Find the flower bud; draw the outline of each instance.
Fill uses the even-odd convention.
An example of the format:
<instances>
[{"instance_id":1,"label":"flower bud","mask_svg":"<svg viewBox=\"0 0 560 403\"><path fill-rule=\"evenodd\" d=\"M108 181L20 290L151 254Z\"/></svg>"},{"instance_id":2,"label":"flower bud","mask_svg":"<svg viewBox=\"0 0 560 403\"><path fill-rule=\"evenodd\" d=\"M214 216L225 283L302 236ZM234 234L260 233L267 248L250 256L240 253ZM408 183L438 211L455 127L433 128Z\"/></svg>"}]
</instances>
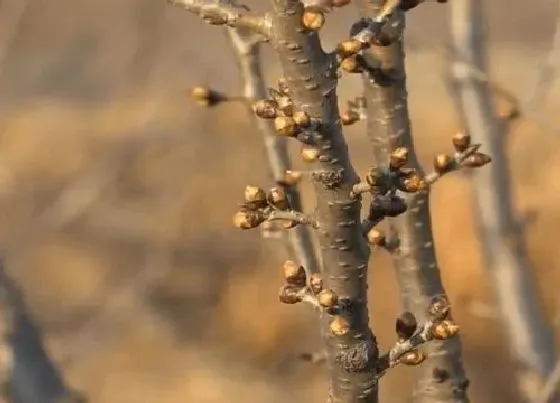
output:
<instances>
[{"instance_id":1,"label":"flower bud","mask_svg":"<svg viewBox=\"0 0 560 403\"><path fill-rule=\"evenodd\" d=\"M364 45L356 39L350 39L341 42L338 44L336 50L340 57L345 58L352 56L356 54L361 50L362 50Z\"/></svg>"},{"instance_id":2,"label":"flower bud","mask_svg":"<svg viewBox=\"0 0 560 403\"><path fill-rule=\"evenodd\" d=\"M398 147L391 152L389 159L389 164L391 168L396 169L404 167L408 163L409 153L408 149L405 147Z\"/></svg>"},{"instance_id":3,"label":"flower bud","mask_svg":"<svg viewBox=\"0 0 560 403\"><path fill-rule=\"evenodd\" d=\"M338 296L332 290L328 289L323 289L318 295L318 301L321 306L325 308L331 308L335 306L338 302Z\"/></svg>"},{"instance_id":4,"label":"flower bud","mask_svg":"<svg viewBox=\"0 0 560 403\"><path fill-rule=\"evenodd\" d=\"M411 193L415 193L421 190L425 189L426 185L425 181L415 172L413 172L405 176L400 177L398 183L398 189L404 192Z\"/></svg>"},{"instance_id":5,"label":"flower bud","mask_svg":"<svg viewBox=\"0 0 560 403\"><path fill-rule=\"evenodd\" d=\"M461 166L469 168L478 168L483 166L491 162L491 157L485 154L477 152L471 155L466 158L461 162Z\"/></svg>"},{"instance_id":6,"label":"flower bud","mask_svg":"<svg viewBox=\"0 0 560 403\"><path fill-rule=\"evenodd\" d=\"M448 320L445 320L439 323L438 323L433 327L432 331L432 335L434 339L439 340L446 340L454 336L459 332L460 328L459 326Z\"/></svg>"},{"instance_id":7,"label":"flower bud","mask_svg":"<svg viewBox=\"0 0 560 403\"><path fill-rule=\"evenodd\" d=\"M330 329L331 333L337 336L342 336L347 334L350 330L350 325L349 321L345 318L339 315L338 315L333 318L333 320L330 324Z\"/></svg>"},{"instance_id":8,"label":"flower bud","mask_svg":"<svg viewBox=\"0 0 560 403\"><path fill-rule=\"evenodd\" d=\"M288 187L297 185L301 180L303 176L302 172L298 171L295 171L287 170L283 178L279 180L277 180L277 185Z\"/></svg>"},{"instance_id":9,"label":"flower bud","mask_svg":"<svg viewBox=\"0 0 560 403\"><path fill-rule=\"evenodd\" d=\"M342 125L348 126L360 121L360 116L358 112L351 110L345 110L340 116L341 121Z\"/></svg>"},{"instance_id":10,"label":"flower bud","mask_svg":"<svg viewBox=\"0 0 560 403\"><path fill-rule=\"evenodd\" d=\"M301 155L304 162L309 163L316 162L318 159L320 155L320 150L314 147L309 146L305 146L302 148Z\"/></svg>"},{"instance_id":11,"label":"flower bud","mask_svg":"<svg viewBox=\"0 0 560 403\"><path fill-rule=\"evenodd\" d=\"M410 312L404 312L396 319L396 332L401 340L406 340L413 336L417 329L418 323L415 315Z\"/></svg>"},{"instance_id":12,"label":"flower bud","mask_svg":"<svg viewBox=\"0 0 560 403\"><path fill-rule=\"evenodd\" d=\"M375 246L380 246L382 247L386 245L386 237L383 231L373 228L367 234L367 240L370 245Z\"/></svg>"},{"instance_id":13,"label":"flower bud","mask_svg":"<svg viewBox=\"0 0 560 403\"><path fill-rule=\"evenodd\" d=\"M239 211L233 216L234 227L241 229L250 229L258 227L264 220L260 215L255 212L251 211Z\"/></svg>"},{"instance_id":14,"label":"flower bud","mask_svg":"<svg viewBox=\"0 0 560 403\"><path fill-rule=\"evenodd\" d=\"M290 260L286 260L282 266L285 279L287 283L299 287L305 287L307 279L305 269L294 261Z\"/></svg>"},{"instance_id":15,"label":"flower bud","mask_svg":"<svg viewBox=\"0 0 560 403\"><path fill-rule=\"evenodd\" d=\"M322 28L325 22L325 17L323 13L318 9L313 7L305 8L302 18L302 23L304 27L311 31L317 31Z\"/></svg>"},{"instance_id":16,"label":"flower bud","mask_svg":"<svg viewBox=\"0 0 560 403\"><path fill-rule=\"evenodd\" d=\"M432 298L428 307L427 312L430 317L434 320L441 320L446 319L449 314L450 309L450 305L448 300L445 295L437 295Z\"/></svg>"},{"instance_id":17,"label":"flower bud","mask_svg":"<svg viewBox=\"0 0 560 403\"><path fill-rule=\"evenodd\" d=\"M320 293L323 289L323 281L320 275L316 273L315 273L310 276L309 283L309 285L313 293L316 294Z\"/></svg>"},{"instance_id":18,"label":"flower bud","mask_svg":"<svg viewBox=\"0 0 560 403\"><path fill-rule=\"evenodd\" d=\"M410 366L415 366L419 365L424 362L427 358L427 354L418 350L413 350L404 354L399 360L401 363Z\"/></svg>"},{"instance_id":19,"label":"flower bud","mask_svg":"<svg viewBox=\"0 0 560 403\"><path fill-rule=\"evenodd\" d=\"M213 106L221 101L225 100L226 98L224 95L212 90L209 88L201 86L197 86L192 88L191 92L191 96L199 105L204 106Z\"/></svg>"},{"instance_id":20,"label":"flower bud","mask_svg":"<svg viewBox=\"0 0 560 403\"><path fill-rule=\"evenodd\" d=\"M293 113L293 118L296 125L302 128L304 128L309 127L311 123L311 119L308 113L304 111L297 111Z\"/></svg>"},{"instance_id":21,"label":"flower bud","mask_svg":"<svg viewBox=\"0 0 560 403\"><path fill-rule=\"evenodd\" d=\"M294 104L292 98L288 96L283 96L275 98L277 103L278 103L278 109L286 116L292 116L294 111Z\"/></svg>"},{"instance_id":22,"label":"flower bud","mask_svg":"<svg viewBox=\"0 0 560 403\"><path fill-rule=\"evenodd\" d=\"M463 132L459 132L453 136L452 141L454 147L457 152L463 152L467 150L467 149L471 144L471 136L468 134Z\"/></svg>"},{"instance_id":23,"label":"flower bud","mask_svg":"<svg viewBox=\"0 0 560 403\"><path fill-rule=\"evenodd\" d=\"M279 210L287 210L289 207L289 202L287 196L285 192L282 188L278 187L273 187L268 191L267 198L268 203L272 205Z\"/></svg>"},{"instance_id":24,"label":"flower bud","mask_svg":"<svg viewBox=\"0 0 560 403\"><path fill-rule=\"evenodd\" d=\"M434 169L439 175L442 175L449 172L453 169L454 165L454 160L451 156L444 154L439 154L434 157L433 163Z\"/></svg>"},{"instance_id":25,"label":"flower bud","mask_svg":"<svg viewBox=\"0 0 560 403\"><path fill-rule=\"evenodd\" d=\"M274 122L274 126L277 133L282 136L295 137L299 131L299 129L296 123L293 118L285 116L280 116L275 118Z\"/></svg>"},{"instance_id":26,"label":"flower bud","mask_svg":"<svg viewBox=\"0 0 560 403\"><path fill-rule=\"evenodd\" d=\"M255 186L248 185L245 189L244 196L244 200L249 206L257 209L262 208L266 206L266 194L264 190L259 187Z\"/></svg>"},{"instance_id":27,"label":"flower bud","mask_svg":"<svg viewBox=\"0 0 560 403\"><path fill-rule=\"evenodd\" d=\"M259 117L265 119L273 119L277 117L277 110L278 106L277 102L273 100L266 99L264 100L260 100L254 103L252 108L255 114Z\"/></svg>"},{"instance_id":28,"label":"flower bud","mask_svg":"<svg viewBox=\"0 0 560 403\"><path fill-rule=\"evenodd\" d=\"M349 73L359 73L363 71L362 67L355 56L350 56L350 57L343 59L341 63L340 64L340 68L345 71Z\"/></svg>"},{"instance_id":29,"label":"flower bud","mask_svg":"<svg viewBox=\"0 0 560 403\"><path fill-rule=\"evenodd\" d=\"M302 299L298 292L298 288L290 284L287 284L280 288L279 294L279 298L280 302L287 304L294 304L302 301Z\"/></svg>"}]
</instances>

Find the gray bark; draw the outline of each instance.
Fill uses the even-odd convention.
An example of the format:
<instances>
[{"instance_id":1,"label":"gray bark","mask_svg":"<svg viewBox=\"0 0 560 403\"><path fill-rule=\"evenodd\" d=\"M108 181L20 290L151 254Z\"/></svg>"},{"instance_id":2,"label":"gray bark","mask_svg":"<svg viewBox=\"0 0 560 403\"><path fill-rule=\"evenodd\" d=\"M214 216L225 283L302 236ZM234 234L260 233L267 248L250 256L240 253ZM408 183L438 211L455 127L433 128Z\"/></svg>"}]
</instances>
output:
<instances>
[{"instance_id":1,"label":"gray bark","mask_svg":"<svg viewBox=\"0 0 560 403\"><path fill-rule=\"evenodd\" d=\"M368 136L373 146L375 164L386 165L391 149L403 146L408 148L410 153L409 166L423 172L416 155L408 110L403 34L405 27L405 17L403 12L398 12L393 19L396 40L387 46L372 46L369 52L377 59L381 60L381 77L364 76L364 94L367 104L366 120ZM398 238L399 243L397 248L391 251L402 302L404 309L412 312L422 321L426 319L426 307L433 296L445 294L437 261L431 222L429 190L406 196L406 200L409 207L407 211L390 222L392 230ZM429 359L420 367L414 391L414 402L419 403L451 402L464 403L469 401L467 393L468 382L463 366L461 354L461 340L457 336L444 342L434 342L425 346ZM366 17L374 17L384 4L385 0L363 0L361 4L362 15Z\"/></svg>"}]
</instances>

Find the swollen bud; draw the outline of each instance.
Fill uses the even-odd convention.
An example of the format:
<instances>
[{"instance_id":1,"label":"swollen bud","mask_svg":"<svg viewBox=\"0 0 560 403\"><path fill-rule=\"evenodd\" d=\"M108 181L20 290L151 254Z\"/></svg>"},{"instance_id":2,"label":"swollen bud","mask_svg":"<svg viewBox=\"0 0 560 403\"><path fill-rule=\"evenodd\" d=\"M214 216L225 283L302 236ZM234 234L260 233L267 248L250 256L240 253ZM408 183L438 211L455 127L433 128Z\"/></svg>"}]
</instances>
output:
<instances>
[{"instance_id":1,"label":"swollen bud","mask_svg":"<svg viewBox=\"0 0 560 403\"><path fill-rule=\"evenodd\" d=\"M341 121L342 125L348 126L360 121L360 115L356 111L350 110L345 110L340 116Z\"/></svg>"},{"instance_id":2,"label":"swollen bud","mask_svg":"<svg viewBox=\"0 0 560 403\"><path fill-rule=\"evenodd\" d=\"M295 137L299 131L299 129L295 121L292 117L284 116L280 116L275 118L274 122L274 126L277 133L282 136L291 137Z\"/></svg>"},{"instance_id":3,"label":"swollen bud","mask_svg":"<svg viewBox=\"0 0 560 403\"><path fill-rule=\"evenodd\" d=\"M251 211L239 211L234 214L233 221L235 227L241 229L250 229L258 227L264 220L260 215L255 212Z\"/></svg>"},{"instance_id":4,"label":"swollen bud","mask_svg":"<svg viewBox=\"0 0 560 403\"><path fill-rule=\"evenodd\" d=\"M299 287L304 287L306 284L306 280L307 280L305 271L303 267L294 261L290 260L286 260L282 266L285 279L287 283Z\"/></svg>"},{"instance_id":5,"label":"swollen bud","mask_svg":"<svg viewBox=\"0 0 560 403\"><path fill-rule=\"evenodd\" d=\"M320 155L320 150L314 147L306 146L302 147L301 155L304 162L309 163L316 162L318 159Z\"/></svg>"},{"instance_id":6,"label":"swollen bud","mask_svg":"<svg viewBox=\"0 0 560 403\"><path fill-rule=\"evenodd\" d=\"M277 117L277 112L278 104L273 100L266 99L264 100L260 100L254 103L252 108L254 113L259 117L265 119L273 119Z\"/></svg>"},{"instance_id":7,"label":"swollen bud","mask_svg":"<svg viewBox=\"0 0 560 403\"><path fill-rule=\"evenodd\" d=\"M471 136L468 134L463 132L459 132L453 136L452 141L454 147L457 152L462 152L466 151L471 144Z\"/></svg>"},{"instance_id":8,"label":"swollen bud","mask_svg":"<svg viewBox=\"0 0 560 403\"><path fill-rule=\"evenodd\" d=\"M322 28L325 22L325 16L320 10L313 7L305 8L302 18L302 23L304 27L311 31L317 31Z\"/></svg>"},{"instance_id":9,"label":"swollen bud","mask_svg":"<svg viewBox=\"0 0 560 403\"><path fill-rule=\"evenodd\" d=\"M298 292L298 288L291 284L287 284L280 288L279 294L279 298L280 302L287 304L294 304L302 301L302 299Z\"/></svg>"},{"instance_id":10,"label":"swollen bud","mask_svg":"<svg viewBox=\"0 0 560 403\"><path fill-rule=\"evenodd\" d=\"M273 187L268 191L267 198L268 203L272 205L279 210L287 210L289 207L289 202L287 196L285 192L282 188L278 187Z\"/></svg>"},{"instance_id":11,"label":"swollen bud","mask_svg":"<svg viewBox=\"0 0 560 403\"><path fill-rule=\"evenodd\" d=\"M330 329L331 333L337 336L342 336L347 334L350 330L350 325L349 321L345 318L341 316L338 315L333 318L333 320L330 324Z\"/></svg>"},{"instance_id":12,"label":"swollen bud","mask_svg":"<svg viewBox=\"0 0 560 403\"><path fill-rule=\"evenodd\" d=\"M389 163L390 167L394 169L398 169L404 167L408 162L409 154L409 150L405 147L398 147L391 152L389 159Z\"/></svg>"},{"instance_id":13,"label":"swollen bud","mask_svg":"<svg viewBox=\"0 0 560 403\"><path fill-rule=\"evenodd\" d=\"M432 331L432 335L434 339L439 340L446 340L454 336L459 332L460 328L459 326L448 320L445 320L439 323L438 323L433 327Z\"/></svg>"},{"instance_id":14,"label":"swollen bud","mask_svg":"<svg viewBox=\"0 0 560 403\"><path fill-rule=\"evenodd\" d=\"M385 235L382 231L375 228L372 228L367 234L367 238L368 244L372 245L373 246L381 246L381 247L385 246L387 241Z\"/></svg>"},{"instance_id":15,"label":"swollen bud","mask_svg":"<svg viewBox=\"0 0 560 403\"><path fill-rule=\"evenodd\" d=\"M245 189L244 196L244 200L249 207L257 209L262 208L266 206L266 193L262 188L255 186L248 185Z\"/></svg>"},{"instance_id":16,"label":"swollen bud","mask_svg":"<svg viewBox=\"0 0 560 403\"><path fill-rule=\"evenodd\" d=\"M469 168L476 168L481 167L491 162L491 157L485 154L477 152L471 155L466 158L461 162L461 166Z\"/></svg>"},{"instance_id":17,"label":"swollen bud","mask_svg":"<svg viewBox=\"0 0 560 403\"><path fill-rule=\"evenodd\" d=\"M225 96L209 88L201 86L196 86L191 89L191 96L199 105L204 106L213 106L222 101L226 100Z\"/></svg>"},{"instance_id":18,"label":"swollen bud","mask_svg":"<svg viewBox=\"0 0 560 403\"><path fill-rule=\"evenodd\" d=\"M417 329L418 323L415 315L410 312L404 312L396 319L396 332L400 339L404 340L408 339L413 336Z\"/></svg>"},{"instance_id":19,"label":"swollen bud","mask_svg":"<svg viewBox=\"0 0 560 403\"><path fill-rule=\"evenodd\" d=\"M316 294L320 293L323 289L323 281L320 275L315 273L310 276L309 282L309 286L314 294Z\"/></svg>"},{"instance_id":20,"label":"swollen bud","mask_svg":"<svg viewBox=\"0 0 560 403\"><path fill-rule=\"evenodd\" d=\"M427 358L427 354L418 350L413 350L404 354L399 360L401 363L410 366L415 366L419 365L424 362Z\"/></svg>"},{"instance_id":21,"label":"swollen bud","mask_svg":"<svg viewBox=\"0 0 560 403\"><path fill-rule=\"evenodd\" d=\"M329 289L326 289L321 291L318 295L318 301L321 306L325 308L331 308L335 306L338 302L338 297L333 291Z\"/></svg>"},{"instance_id":22,"label":"swollen bud","mask_svg":"<svg viewBox=\"0 0 560 403\"><path fill-rule=\"evenodd\" d=\"M454 160L451 156L444 154L439 154L434 157L433 163L434 169L439 175L442 175L449 172L453 169L454 165Z\"/></svg>"}]
</instances>

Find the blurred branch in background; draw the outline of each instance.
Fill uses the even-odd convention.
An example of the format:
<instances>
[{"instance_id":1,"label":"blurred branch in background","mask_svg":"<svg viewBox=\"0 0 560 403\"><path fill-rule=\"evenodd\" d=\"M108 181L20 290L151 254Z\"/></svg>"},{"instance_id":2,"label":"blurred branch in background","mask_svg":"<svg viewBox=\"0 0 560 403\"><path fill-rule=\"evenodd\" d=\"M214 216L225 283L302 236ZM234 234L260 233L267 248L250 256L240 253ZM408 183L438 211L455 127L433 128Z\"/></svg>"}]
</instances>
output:
<instances>
[{"instance_id":1,"label":"blurred branch in background","mask_svg":"<svg viewBox=\"0 0 560 403\"><path fill-rule=\"evenodd\" d=\"M475 207L479 238L485 265L492 284L507 342L518 367L517 375L520 392L527 402L534 400L552 371L556 358L553 333L541 306L523 236L523 225L516 216L512 196L510 171L507 156L506 143L509 120L498 118L495 108L490 87L472 74L473 68L486 73L486 43L483 4L482 0L453 0L450 4L450 12L453 47L453 57L450 63L453 85L463 126L475 141L486 145L494 161L488 168L472 174L473 202Z\"/></svg>"},{"instance_id":2,"label":"blurred branch in background","mask_svg":"<svg viewBox=\"0 0 560 403\"><path fill-rule=\"evenodd\" d=\"M242 29L228 28L227 31L231 46L234 52L244 87L243 95L249 106L255 104L259 101L267 98L268 94L262 70L262 62L260 52L260 39L251 33L242 31ZM277 135L272 124L269 120L259 119L250 108L251 119L261 133L269 164L269 169L276 184L284 189L288 198L291 208L297 211L302 211L301 197L297 185L297 181L286 181L291 172L291 164L286 139ZM299 261L310 273L318 272L318 263L309 227L299 225L287 232L277 228L288 247L289 254ZM269 231L274 231L274 228L263 229L264 236Z\"/></svg>"},{"instance_id":3,"label":"blurred branch in background","mask_svg":"<svg viewBox=\"0 0 560 403\"><path fill-rule=\"evenodd\" d=\"M8 275L2 263L0 263L0 381L2 385L1 395L7 403L77 403L85 401L84 397L77 393L68 389L58 369L51 359L42 341L40 332L33 322L31 316L27 313L22 292L12 279Z\"/></svg>"}]
</instances>

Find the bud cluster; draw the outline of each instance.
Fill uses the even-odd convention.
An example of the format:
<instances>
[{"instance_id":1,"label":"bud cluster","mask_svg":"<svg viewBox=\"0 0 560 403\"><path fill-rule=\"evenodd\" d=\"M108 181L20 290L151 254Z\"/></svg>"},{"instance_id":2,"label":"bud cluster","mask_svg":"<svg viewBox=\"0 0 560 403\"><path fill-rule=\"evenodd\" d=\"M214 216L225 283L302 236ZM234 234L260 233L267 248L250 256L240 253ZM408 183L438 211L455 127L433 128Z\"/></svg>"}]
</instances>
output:
<instances>
[{"instance_id":1,"label":"bud cluster","mask_svg":"<svg viewBox=\"0 0 560 403\"><path fill-rule=\"evenodd\" d=\"M287 304L295 304L301 302L307 302L320 309L334 318L330 325L330 330L333 335L340 336L347 334L350 329L350 325L347 319L341 315L341 307L338 295L331 289L325 288L323 280L319 274L315 273L308 276L303 266L291 260L286 260L282 266L283 275L286 283L280 288L279 295L280 302Z\"/></svg>"},{"instance_id":2,"label":"bud cluster","mask_svg":"<svg viewBox=\"0 0 560 403\"><path fill-rule=\"evenodd\" d=\"M436 296L433 297L427 310L428 319L421 328L419 325L416 316L410 312L404 312L396 319L395 330L398 336L398 340L388 353L381 359L382 367L378 369L382 375L389 368L399 364L403 364L411 366L419 365L427 359L427 354L417 349L423 344L433 340L446 340L456 335L459 331L459 326L454 323L450 318L450 306L446 296Z\"/></svg>"}]
</instances>

